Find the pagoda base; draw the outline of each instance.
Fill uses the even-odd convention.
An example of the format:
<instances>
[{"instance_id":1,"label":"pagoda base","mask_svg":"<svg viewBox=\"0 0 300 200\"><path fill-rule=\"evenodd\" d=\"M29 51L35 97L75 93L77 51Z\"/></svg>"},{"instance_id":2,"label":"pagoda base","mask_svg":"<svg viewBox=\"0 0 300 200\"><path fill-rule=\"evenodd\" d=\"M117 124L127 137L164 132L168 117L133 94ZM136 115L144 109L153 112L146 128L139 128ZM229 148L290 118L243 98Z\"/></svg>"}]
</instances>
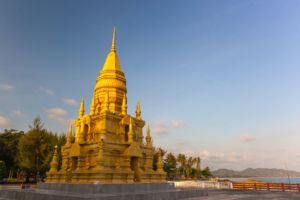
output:
<instances>
[{"instance_id":1,"label":"pagoda base","mask_svg":"<svg viewBox=\"0 0 300 200\"><path fill-rule=\"evenodd\" d=\"M165 178L166 176L165 172L149 171L142 171L141 173L140 180L135 180L134 176L134 172L131 170L126 170L122 169L118 170L104 169L97 170L78 170L71 172L61 170L57 172L47 172L47 178L46 183L68 183L91 184L112 184L135 183L135 182L142 183L161 183L165 182Z\"/></svg>"}]
</instances>

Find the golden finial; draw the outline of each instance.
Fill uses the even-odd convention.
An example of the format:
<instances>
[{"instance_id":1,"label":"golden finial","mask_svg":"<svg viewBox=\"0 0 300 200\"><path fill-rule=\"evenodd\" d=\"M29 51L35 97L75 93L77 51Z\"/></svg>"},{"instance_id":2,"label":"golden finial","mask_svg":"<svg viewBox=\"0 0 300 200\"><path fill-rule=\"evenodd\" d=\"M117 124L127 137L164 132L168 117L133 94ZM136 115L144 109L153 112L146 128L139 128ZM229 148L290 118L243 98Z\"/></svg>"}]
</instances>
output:
<instances>
[{"instance_id":1,"label":"golden finial","mask_svg":"<svg viewBox=\"0 0 300 200\"><path fill-rule=\"evenodd\" d=\"M120 64L119 58L118 58L116 50L116 30L115 28L113 29L112 42L110 51L102 68L101 72L103 72L107 70L109 71L112 70L122 71ZM121 76L123 76L121 80L122 80L124 76L124 80L125 79L124 75ZM111 73L113 72L109 72L107 73ZM100 72L100 76L101 78L101 74ZM118 76L119 78L119 75Z\"/></svg>"},{"instance_id":2,"label":"golden finial","mask_svg":"<svg viewBox=\"0 0 300 200\"><path fill-rule=\"evenodd\" d=\"M147 134L147 137L150 137L150 125L148 123L147 128L147 132L146 130Z\"/></svg>"},{"instance_id":3,"label":"golden finial","mask_svg":"<svg viewBox=\"0 0 300 200\"><path fill-rule=\"evenodd\" d=\"M94 97L93 95L90 107L90 114L93 115L95 114L95 108Z\"/></svg>"},{"instance_id":4,"label":"golden finial","mask_svg":"<svg viewBox=\"0 0 300 200\"><path fill-rule=\"evenodd\" d=\"M127 113L127 103L126 94L124 94L122 104L122 115L126 115Z\"/></svg>"},{"instance_id":5,"label":"golden finial","mask_svg":"<svg viewBox=\"0 0 300 200\"><path fill-rule=\"evenodd\" d=\"M80 106L79 112L79 116L82 117L83 116L85 112L84 107L84 99L82 96L82 100Z\"/></svg>"},{"instance_id":6,"label":"golden finial","mask_svg":"<svg viewBox=\"0 0 300 200\"><path fill-rule=\"evenodd\" d=\"M146 141L147 145L151 145L151 140L150 131L150 127L148 123L146 133Z\"/></svg>"},{"instance_id":7,"label":"golden finial","mask_svg":"<svg viewBox=\"0 0 300 200\"><path fill-rule=\"evenodd\" d=\"M72 138L72 123L70 123L67 137L67 144L71 144Z\"/></svg>"},{"instance_id":8,"label":"golden finial","mask_svg":"<svg viewBox=\"0 0 300 200\"><path fill-rule=\"evenodd\" d=\"M157 164L157 171L159 172L163 172L163 168L162 155L160 149L158 152L158 157L157 162L156 166Z\"/></svg>"},{"instance_id":9,"label":"golden finial","mask_svg":"<svg viewBox=\"0 0 300 200\"><path fill-rule=\"evenodd\" d=\"M129 129L128 134L128 138L129 142L132 142L133 137L134 133L133 128L132 118L130 118Z\"/></svg>"},{"instance_id":10,"label":"golden finial","mask_svg":"<svg viewBox=\"0 0 300 200\"><path fill-rule=\"evenodd\" d=\"M112 42L111 51L116 51L116 29L114 26L113 31Z\"/></svg>"},{"instance_id":11,"label":"golden finial","mask_svg":"<svg viewBox=\"0 0 300 200\"><path fill-rule=\"evenodd\" d=\"M136 111L136 118L140 120L141 118L141 114L140 101L137 102Z\"/></svg>"},{"instance_id":12,"label":"golden finial","mask_svg":"<svg viewBox=\"0 0 300 200\"><path fill-rule=\"evenodd\" d=\"M58 162L58 147L56 144L55 147L51 163L50 164L50 172L57 172Z\"/></svg>"}]
</instances>

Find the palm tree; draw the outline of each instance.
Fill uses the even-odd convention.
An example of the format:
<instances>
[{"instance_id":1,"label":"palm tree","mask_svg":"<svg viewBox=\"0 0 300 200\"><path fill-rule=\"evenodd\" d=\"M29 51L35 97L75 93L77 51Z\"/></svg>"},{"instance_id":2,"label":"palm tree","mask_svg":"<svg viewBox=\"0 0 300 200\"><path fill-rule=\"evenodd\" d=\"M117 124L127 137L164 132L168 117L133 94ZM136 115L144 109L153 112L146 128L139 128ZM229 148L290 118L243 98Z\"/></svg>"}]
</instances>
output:
<instances>
[{"instance_id":1,"label":"palm tree","mask_svg":"<svg viewBox=\"0 0 300 200\"><path fill-rule=\"evenodd\" d=\"M186 164L184 171L184 173L186 178L191 178L192 170L193 172L193 167L195 164L197 160L195 159L197 158L189 157Z\"/></svg>"},{"instance_id":2,"label":"palm tree","mask_svg":"<svg viewBox=\"0 0 300 200\"><path fill-rule=\"evenodd\" d=\"M185 171L187 161L186 160L186 156L183 154L179 154L177 157L177 161L179 164L178 170L180 178L181 177L182 177L186 174L184 173Z\"/></svg>"}]
</instances>

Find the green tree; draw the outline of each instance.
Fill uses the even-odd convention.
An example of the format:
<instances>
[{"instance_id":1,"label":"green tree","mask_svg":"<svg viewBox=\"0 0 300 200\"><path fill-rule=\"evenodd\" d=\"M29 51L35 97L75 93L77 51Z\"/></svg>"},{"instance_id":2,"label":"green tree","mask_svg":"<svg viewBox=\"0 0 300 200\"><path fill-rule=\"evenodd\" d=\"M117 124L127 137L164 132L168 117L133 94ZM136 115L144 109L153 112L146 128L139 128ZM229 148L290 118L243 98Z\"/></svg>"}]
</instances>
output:
<instances>
[{"instance_id":1,"label":"green tree","mask_svg":"<svg viewBox=\"0 0 300 200\"><path fill-rule=\"evenodd\" d=\"M61 148L64 144L65 146L66 140L66 136L65 134L61 135L59 135L55 134L56 140L56 144L54 144L54 146L57 145L58 147L58 164L60 167L62 163L62 159ZM50 162L51 162L53 154L51 152L50 158Z\"/></svg>"},{"instance_id":2,"label":"green tree","mask_svg":"<svg viewBox=\"0 0 300 200\"><path fill-rule=\"evenodd\" d=\"M209 168L210 167L206 167L201 171L203 172L201 172L203 177L207 178L212 176L212 174Z\"/></svg>"},{"instance_id":3,"label":"green tree","mask_svg":"<svg viewBox=\"0 0 300 200\"><path fill-rule=\"evenodd\" d=\"M178 175L180 178L184 178L185 177L185 173L187 161L186 156L183 154L178 154L177 159L178 165L179 163L178 168Z\"/></svg>"},{"instance_id":4,"label":"green tree","mask_svg":"<svg viewBox=\"0 0 300 200\"><path fill-rule=\"evenodd\" d=\"M176 157L171 153L168 153L166 156L165 160L164 158L164 170L167 174L167 178L172 180L176 178L177 174L177 162Z\"/></svg>"},{"instance_id":5,"label":"green tree","mask_svg":"<svg viewBox=\"0 0 300 200\"><path fill-rule=\"evenodd\" d=\"M0 161L0 181L4 181L3 180L6 176L6 166L4 162L5 161Z\"/></svg>"},{"instance_id":6,"label":"green tree","mask_svg":"<svg viewBox=\"0 0 300 200\"><path fill-rule=\"evenodd\" d=\"M201 160L200 157L197 157L196 160L195 158L196 166L193 170L193 177L197 179L200 179L201 177L201 169L200 164Z\"/></svg>"},{"instance_id":7,"label":"green tree","mask_svg":"<svg viewBox=\"0 0 300 200\"><path fill-rule=\"evenodd\" d=\"M192 157L189 157L187 160L183 170L184 171L184 175L186 179L191 178L192 178L191 175L192 177L193 167L196 162L196 159Z\"/></svg>"},{"instance_id":8,"label":"green tree","mask_svg":"<svg viewBox=\"0 0 300 200\"><path fill-rule=\"evenodd\" d=\"M49 169L49 165L52 157L52 153L55 145L59 144L59 138L55 135L43 128L43 124L40 118L38 117L33 120L33 125L29 127L30 129L20 140L18 147L18 159L20 168L26 172L27 181L30 176L36 177L37 174L40 174L43 178Z\"/></svg>"},{"instance_id":9,"label":"green tree","mask_svg":"<svg viewBox=\"0 0 300 200\"><path fill-rule=\"evenodd\" d=\"M196 158L191 156L187 158L187 156L183 154L179 154L177 157L178 169L178 177L188 179L195 179L195 178L199 179L201 176L200 161L200 157L196 157Z\"/></svg>"},{"instance_id":10,"label":"green tree","mask_svg":"<svg viewBox=\"0 0 300 200\"><path fill-rule=\"evenodd\" d=\"M18 151L17 147L20 139L24 134L24 132L22 131L18 131L14 129L8 129L10 130L5 129L3 133L0 133L0 160L4 161L7 169L14 170L18 168L18 163L16 158L17 158Z\"/></svg>"}]
</instances>

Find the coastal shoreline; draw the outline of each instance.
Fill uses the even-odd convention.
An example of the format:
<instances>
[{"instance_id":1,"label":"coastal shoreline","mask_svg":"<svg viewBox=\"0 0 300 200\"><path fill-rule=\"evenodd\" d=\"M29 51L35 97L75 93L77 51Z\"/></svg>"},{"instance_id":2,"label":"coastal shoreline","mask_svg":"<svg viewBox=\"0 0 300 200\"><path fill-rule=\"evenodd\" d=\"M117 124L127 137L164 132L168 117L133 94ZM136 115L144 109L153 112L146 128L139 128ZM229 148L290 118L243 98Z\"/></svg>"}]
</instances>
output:
<instances>
[{"instance_id":1,"label":"coastal shoreline","mask_svg":"<svg viewBox=\"0 0 300 200\"><path fill-rule=\"evenodd\" d=\"M281 183L300 183L300 177L289 177L291 178L283 177L245 177L241 178L219 178L219 180L228 180L234 182L264 182Z\"/></svg>"}]
</instances>

